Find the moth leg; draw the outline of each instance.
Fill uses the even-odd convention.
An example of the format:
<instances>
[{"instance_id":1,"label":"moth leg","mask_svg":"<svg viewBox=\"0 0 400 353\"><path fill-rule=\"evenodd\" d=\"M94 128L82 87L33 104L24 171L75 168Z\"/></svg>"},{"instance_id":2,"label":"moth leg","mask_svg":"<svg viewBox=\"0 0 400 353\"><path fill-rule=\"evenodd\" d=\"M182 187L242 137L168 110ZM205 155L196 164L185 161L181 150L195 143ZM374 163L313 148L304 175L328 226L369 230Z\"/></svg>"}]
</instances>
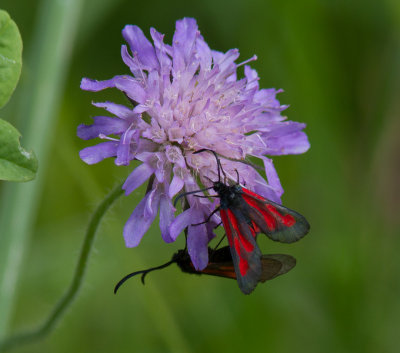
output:
<instances>
[{"instance_id":1,"label":"moth leg","mask_svg":"<svg viewBox=\"0 0 400 353\"><path fill-rule=\"evenodd\" d=\"M214 228L215 229L221 225L223 224L222 221L221 222L217 224Z\"/></svg>"},{"instance_id":2,"label":"moth leg","mask_svg":"<svg viewBox=\"0 0 400 353\"><path fill-rule=\"evenodd\" d=\"M205 221L195 224L191 224L191 226L196 226L207 223L208 221L209 223L209 221L214 214L220 210L220 207L217 207L208 217Z\"/></svg>"},{"instance_id":3,"label":"moth leg","mask_svg":"<svg viewBox=\"0 0 400 353\"><path fill-rule=\"evenodd\" d=\"M225 238L226 236L226 235L225 233L217 244L213 249L213 251L216 251L217 249Z\"/></svg>"}]
</instances>

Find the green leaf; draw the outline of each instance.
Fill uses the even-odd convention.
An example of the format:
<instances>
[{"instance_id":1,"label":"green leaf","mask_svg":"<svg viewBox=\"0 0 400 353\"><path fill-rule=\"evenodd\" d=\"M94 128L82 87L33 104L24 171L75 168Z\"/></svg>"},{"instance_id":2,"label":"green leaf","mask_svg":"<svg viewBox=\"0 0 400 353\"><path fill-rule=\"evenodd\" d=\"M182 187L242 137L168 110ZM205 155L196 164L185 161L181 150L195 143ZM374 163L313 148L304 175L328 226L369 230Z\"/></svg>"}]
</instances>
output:
<instances>
[{"instance_id":1,"label":"green leaf","mask_svg":"<svg viewBox=\"0 0 400 353\"><path fill-rule=\"evenodd\" d=\"M22 40L17 26L13 20L10 17L6 11L0 9L0 108L2 108L8 101L16 86L20 76L22 63Z\"/></svg>"},{"instance_id":2,"label":"green leaf","mask_svg":"<svg viewBox=\"0 0 400 353\"><path fill-rule=\"evenodd\" d=\"M37 160L33 152L29 152L23 149L20 144L19 139L21 135L13 126L0 118L0 180L18 181L23 182L31 180L35 178L38 165Z\"/></svg>"}]
</instances>

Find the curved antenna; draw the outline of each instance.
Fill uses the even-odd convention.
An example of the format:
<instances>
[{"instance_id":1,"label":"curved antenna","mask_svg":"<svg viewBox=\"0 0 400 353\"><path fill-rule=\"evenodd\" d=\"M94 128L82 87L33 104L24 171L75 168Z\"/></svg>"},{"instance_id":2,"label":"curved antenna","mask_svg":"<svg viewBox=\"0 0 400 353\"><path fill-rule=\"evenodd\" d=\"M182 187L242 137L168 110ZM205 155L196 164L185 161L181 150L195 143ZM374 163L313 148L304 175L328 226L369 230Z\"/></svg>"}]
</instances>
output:
<instances>
[{"instance_id":1,"label":"curved antenna","mask_svg":"<svg viewBox=\"0 0 400 353\"><path fill-rule=\"evenodd\" d=\"M236 185L240 185L239 173L237 169L235 169L235 170L237 177L237 181Z\"/></svg>"},{"instance_id":2,"label":"curved antenna","mask_svg":"<svg viewBox=\"0 0 400 353\"><path fill-rule=\"evenodd\" d=\"M224 176L225 180L227 179L227 176L223 169L219 158L216 152L210 149L201 149L197 151L192 154L196 154L207 151L213 153L215 157L217 162L218 172L218 181L221 182L221 178L220 171L221 170Z\"/></svg>"},{"instance_id":3,"label":"curved antenna","mask_svg":"<svg viewBox=\"0 0 400 353\"><path fill-rule=\"evenodd\" d=\"M117 284L114 289L114 294L116 294L118 290L121 286L124 283L130 278L136 275L141 274L142 274L141 280L144 285L144 278L146 275L148 273L155 270L161 269L167 267L173 263L177 262L175 261L177 260L173 259L168 262L162 265L156 267L150 268L146 270L137 271L129 274L122 278Z\"/></svg>"},{"instance_id":4,"label":"curved antenna","mask_svg":"<svg viewBox=\"0 0 400 353\"><path fill-rule=\"evenodd\" d=\"M213 187L214 186L202 189L186 192L180 194L175 198L174 203L174 208L176 205L178 200L183 197L187 195L194 194L194 193L203 192L209 190L213 188Z\"/></svg>"}]
</instances>

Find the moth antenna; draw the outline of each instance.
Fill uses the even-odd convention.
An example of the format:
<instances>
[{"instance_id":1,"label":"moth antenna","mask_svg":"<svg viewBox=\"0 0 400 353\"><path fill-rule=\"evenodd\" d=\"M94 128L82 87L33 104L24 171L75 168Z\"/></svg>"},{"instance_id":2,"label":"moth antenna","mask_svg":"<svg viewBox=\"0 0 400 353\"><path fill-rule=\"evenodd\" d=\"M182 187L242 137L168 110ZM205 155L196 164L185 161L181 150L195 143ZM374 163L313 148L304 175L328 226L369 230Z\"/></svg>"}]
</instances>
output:
<instances>
[{"instance_id":1,"label":"moth antenna","mask_svg":"<svg viewBox=\"0 0 400 353\"><path fill-rule=\"evenodd\" d=\"M218 170L218 181L221 182L221 178L220 171L221 169L223 176L224 174L224 182L226 182L226 178L227 178L226 174L222 167L220 160L216 152L212 150L208 149L201 149L197 151L192 154L197 154L205 151L209 151L209 152L213 153L216 159Z\"/></svg>"},{"instance_id":2,"label":"moth antenna","mask_svg":"<svg viewBox=\"0 0 400 353\"><path fill-rule=\"evenodd\" d=\"M145 280L144 282L145 277L148 273L152 271L161 269L167 267L173 263L177 262L175 261L177 260L173 259L168 262L164 264L157 267L152 268L147 270L143 273L141 277L141 281L144 286L145 282Z\"/></svg>"},{"instance_id":3,"label":"moth antenna","mask_svg":"<svg viewBox=\"0 0 400 353\"><path fill-rule=\"evenodd\" d=\"M213 187L214 186L202 189L186 192L180 194L175 198L174 203L174 208L176 205L178 200L183 197L188 195L200 192L203 192L209 190L213 188Z\"/></svg>"},{"instance_id":4,"label":"moth antenna","mask_svg":"<svg viewBox=\"0 0 400 353\"><path fill-rule=\"evenodd\" d=\"M201 195L194 195L194 197L203 198L218 197L220 196L218 195L207 195L209 196Z\"/></svg>"},{"instance_id":5,"label":"moth antenna","mask_svg":"<svg viewBox=\"0 0 400 353\"><path fill-rule=\"evenodd\" d=\"M239 174L237 169L235 169L235 170L237 177L237 185L240 185Z\"/></svg>"},{"instance_id":6,"label":"moth antenna","mask_svg":"<svg viewBox=\"0 0 400 353\"><path fill-rule=\"evenodd\" d=\"M209 176L204 176L205 179L207 179L212 183L213 183L215 182L208 177Z\"/></svg>"},{"instance_id":7,"label":"moth antenna","mask_svg":"<svg viewBox=\"0 0 400 353\"><path fill-rule=\"evenodd\" d=\"M114 289L114 294L116 294L118 290L121 286L124 283L130 278L136 275L141 274L142 274L141 280L143 284L145 284L144 279L144 278L146 275L148 273L155 270L161 269L167 267L173 263L177 262L176 261L174 257L173 259L162 265L156 267L150 268L146 270L137 271L129 274L122 278L117 284Z\"/></svg>"}]
</instances>

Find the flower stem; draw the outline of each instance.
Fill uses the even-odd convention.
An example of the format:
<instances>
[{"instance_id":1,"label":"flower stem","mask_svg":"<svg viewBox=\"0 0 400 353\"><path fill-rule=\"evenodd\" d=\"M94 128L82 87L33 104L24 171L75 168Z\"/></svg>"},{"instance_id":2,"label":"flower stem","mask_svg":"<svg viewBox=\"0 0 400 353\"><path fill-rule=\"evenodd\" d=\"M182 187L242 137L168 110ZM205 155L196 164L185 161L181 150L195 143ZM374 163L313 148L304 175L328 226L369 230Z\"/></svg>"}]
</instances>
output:
<instances>
[{"instance_id":1,"label":"flower stem","mask_svg":"<svg viewBox=\"0 0 400 353\"><path fill-rule=\"evenodd\" d=\"M0 343L0 352L8 350L18 345L35 341L44 337L53 329L58 321L72 303L82 285L88 262L89 257L99 224L106 212L111 206L123 193L122 184L119 184L100 204L95 211L88 226L78 261L73 279L69 287L63 296L44 323L34 330L18 334L7 339Z\"/></svg>"}]
</instances>

